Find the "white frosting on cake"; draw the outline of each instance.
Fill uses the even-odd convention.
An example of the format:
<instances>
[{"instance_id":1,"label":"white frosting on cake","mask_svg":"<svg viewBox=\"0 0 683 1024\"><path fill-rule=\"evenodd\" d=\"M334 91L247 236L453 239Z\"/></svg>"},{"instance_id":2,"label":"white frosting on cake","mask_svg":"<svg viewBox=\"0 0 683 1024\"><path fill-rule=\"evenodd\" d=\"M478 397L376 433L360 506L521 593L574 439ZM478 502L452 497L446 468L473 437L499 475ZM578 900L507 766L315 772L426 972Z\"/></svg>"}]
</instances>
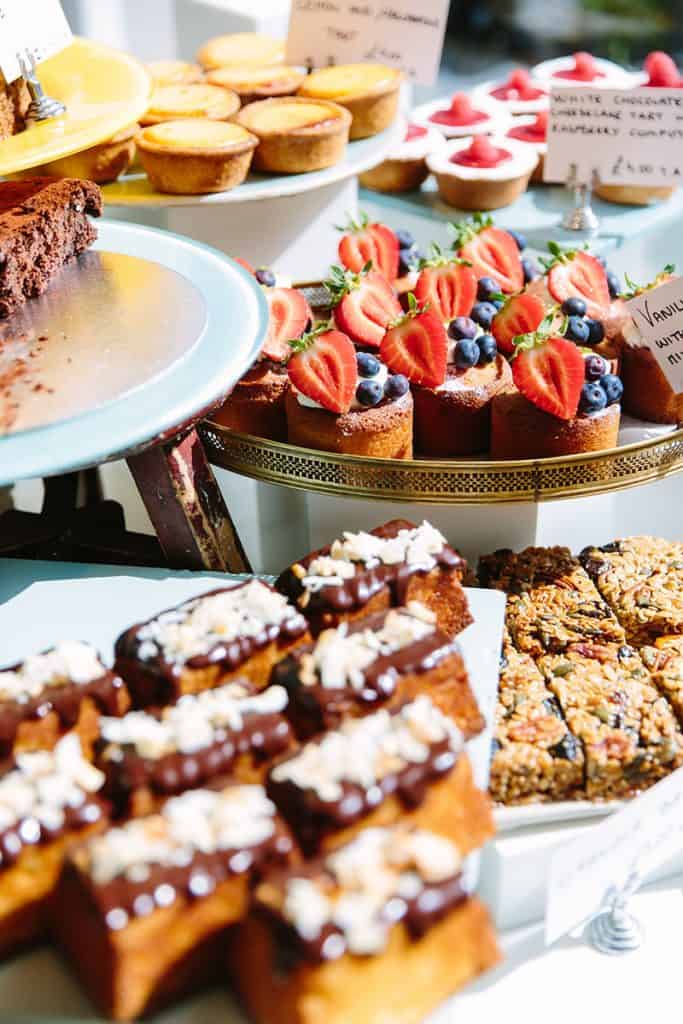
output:
<instances>
[{"instance_id":1,"label":"white frosting on cake","mask_svg":"<svg viewBox=\"0 0 683 1024\"><path fill-rule=\"evenodd\" d=\"M522 142L525 145L533 148L539 156L544 156L547 152L547 141L537 142L520 139L514 139L514 141ZM519 127L534 124L536 120L535 116L531 115L529 116L522 116L515 118L514 123L512 127Z\"/></svg>"},{"instance_id":2,"label":"white frosting on cake","mask_svg":"<svg viewBox=\"0 0 683 1024\"><path fill-rule=\"evenodd\" d=\"M132 820L89 841L86 848L89 873L96 885L106 884L122 874L135 883L145 881L150 866L176 867L188 865L197 853L211 854L221 850L241 851L259 845L274 834L275 808L260 785L237 785L218 791L203 789L192 790L168 801L158 814ZM241 859L236 855L233 870L239 871ZM250 866L248 861L241 870Z\"/></svg>"},{"instance_id":3,"label":"white frosting on cake","mask_svg":"<svg viewBox=\"0 0 683 1024\"><path fill-rule=\"evenodd\" d=\"M362 719L345 721L338 731L326 734L321 740L309 742L297 754L276 766L270 775L275 782L288 782L303 790L313 790L322 802L333 802L343 797L343 783L355 784L367 791L388 775L399 772L409 765L427 762L432 745L448 739L451 750L458 752L463 748L462 732L425 696L420 696L393 715L384 709Z\"/></svg>"},{"instance_id":4,"label":"white frosting on cake","mask_svg":"<svg viewBox=\"0 0 683 1024\"><path fill-rule=\"evenodd\" d=\"M77 641L64 641L48 651L30 656L16 668L0 671L0 701L15 701L19 703L25 703L38 696L46 687L71 684L83 685L100 678L106 674L107 670L100 660L96 651L91 645Z\"/></svg>"},{"instance_id":5,"label":"white frosting on cake","mask_svg":"<svg viewBox=\"0 0 683 1024\"><path fill-rule=\"evenodd\" d=\"M244 727L244 717L281 713L288 704L287 690L280 686L272 686L258 693L252 693L249 687L237 681L223 686L193 695L185 695L174 705L163 709L160 719L144 711L133 711L120 718L108 717L101 718L100 729L102 739L113 746L104 752L105 759L116 760L120 755L120 746L132 746L141 757L157 759L174 752L190 754L224 739L229 732L240 733Z\"/></svg>"},{"instance_id":6,"label":"white frosting on cake","mask_svg":"<svg viewBox=\"0 0 683 1024\"><path fill-rule=\"evenodd\" d=\"M321 685L325 688L334 689L350 687L360 692L365 684L364 671L378 658L396 652L436 632L436 615L419 602L410 602L406 608L389 611L381 628L376 630L366 629L349 634L346 621L335 629L326 630L320 635L312 652L302 655L299 667L299 679L305 685Z\"/></svg>"},{"instance_id":7,"label":"white frosting on cake","mask_svg":"<svg viewBox=\"0 0 683 1024\"><path fill-rule=\"evenodd\" d=\"M98 792L104 781L104 775L83 757L80 742L76 734L72 732L60 740L53 750L16 754L16 767L0 779L0 833L22 822L19 831L37 833L35 822L47 830L57 831L64 825L66 808L79 808L86 802L86 794Z\"/></svg>"},{"instance_id":8,"label":"white frosting on cake","mask_svg":"<svg viewBox=\"0 0 683 1024\"><path fill-rule=\"evenodd\" d=\"M503 149L510 153L509 157L493 168L473 167L451 162L451 157L457 153L468 149L471 143L471 137L451 141L444 150L428 158L428 166L434 174L452 175L467 180L481 180L504 181L530 174L538 162L538 155L528 144L503 136L492 136L490 140L495 147Z\"/></svg>"},{"instance_id":9,"label":"white frosting on cake","mask_svg":"<svg viewBox=\"0 0 683 1024\"><path fill-rule=\"evenodd\" d=\"M639 84L642 80L642 75L629 72L614 62L601 58L594 58L597 69L604 75L591 81L555 77L558 71L571 70L574 66L574 59L572 55L568 55L547 60L534 66L531 72L533 77L543 84L571 87L631 88Z\"/></svg>"},{"instance_id":10,"label":"white frosting on cake","mask_svg":"<svg viewBox=\"0 0 683 1024\"><path fill-rule=\"evenodd\" d=\"M491 96L491 91L504 85L504 81L489 80L478 85L472 90L471 98L475 109L482 102L487 101L498 106L502 110L515 117L515 123L518 115L534 114L549 107L549 97L547 90L543 96L532 99L501 99ZM537 82L531 82L534 88L547 88L545 83ZM509 123L505 130L510 127Z\"/></svg>"},{"instance_id":11,"label":"white frosting on cake","mask_svg":"<svg viewBox=\"0 0 683 1024\"><path fill-rule=\"evenodd\" d=\"M431 121L432 114L442 110L448 110L451 104L451 96L443 97L421 105L414 110L411 118L413 122L431 130L435 130L445 139L468 137L477 134L503 134L511 124L511 119L510 115L503 105L484 95L476 96L472 93L472 104L474 109L488 115L486 120L480 121L470 125L448 125ZM438 151L436 147L428 152Z\"/></svg>"},{"instance_id":12,"label":"white frosting on cake","mask_svg":"<svg viewBox=\"0 0 683 1024\"><path fill-rule=\"evenodd\" d=\"M372 381L380 383L383 389L388 377L388 369L386 365L380 362L378 372L370 377L359 377L358 384L364 381ZM294 388L298 404L308 408L321 409L325 408L321 404L310 398ZM354 393L350 411L357 410L364 410L374 408L373 406L365 406L360 403Z\"/></svg>"},{"instance_id":13,"label":"white frosting on cake","mask_svg":"<svg viewBox=\"0 0 683 1024\"><path fill-rule=\"evenodd\" d=\"M420 122L419 127L425 128L426 134L407 141L403 141L390 150L385 159L390 160L406 161L423 160L428 154L441 148L444 142L444 135L431 123ZM413 124L418 125L418 121L412 120Z\"/></svg>"}]
</instances>

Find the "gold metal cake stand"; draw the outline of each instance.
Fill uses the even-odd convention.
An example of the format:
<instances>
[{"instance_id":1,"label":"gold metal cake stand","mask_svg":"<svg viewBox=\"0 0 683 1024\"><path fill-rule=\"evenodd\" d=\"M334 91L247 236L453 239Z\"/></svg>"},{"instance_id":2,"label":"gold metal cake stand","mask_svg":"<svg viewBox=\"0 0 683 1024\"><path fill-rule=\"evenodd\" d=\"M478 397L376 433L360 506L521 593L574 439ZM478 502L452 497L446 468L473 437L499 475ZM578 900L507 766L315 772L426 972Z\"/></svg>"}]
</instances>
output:
<instances>
[{"instance_id":1,"label":"gold metal cake stand","mask_svg":"<svg viewBox=\"0 0 683 1024\"><path fill-rule=\"evenodd\" d=\"M606 493L658 480L683 470L683 428L653 440L642 441L601 452L536 460L503 461L466 459L438 460L383 460L322 452L233 432L218 424L206 420L199 428L210 459L213 464L250 478L301 490L354 498L447 505L477 505L526 501L541 502Z\"/></svg>"}]
</instances>

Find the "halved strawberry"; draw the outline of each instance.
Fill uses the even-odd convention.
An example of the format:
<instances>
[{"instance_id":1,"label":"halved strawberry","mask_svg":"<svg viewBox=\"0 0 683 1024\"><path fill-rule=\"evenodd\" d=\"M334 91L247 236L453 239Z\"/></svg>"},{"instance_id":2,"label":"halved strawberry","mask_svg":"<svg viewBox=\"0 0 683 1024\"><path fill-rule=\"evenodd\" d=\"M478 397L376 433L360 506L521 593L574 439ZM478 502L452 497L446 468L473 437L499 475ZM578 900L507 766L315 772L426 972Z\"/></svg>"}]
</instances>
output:
<instances>
[{"instance_id":1,"label":"halved strawberry","mask_svg":"<svg viewBox=\"0 0 683 1024\"><path fill-rule=\"evenodd\" d=\"M401 315L401 307L395 292L383 274L370 270L370 263L358 274L333 265L328 279L325 283L334 304L334 319L338 328L349 336L353 342L359 345L378 348L389 323Z\"/></svg>"},{"instance_id":2,"label":"halved strawberry","mask_svg":"<svg viewBox=\"0 0 683 1024\"><path fill-rule=\"evenodd\" d=\"M412 383L430 387L437 387L444 382L446 376L448 341L445 327L437 315L420 307L412 292L409 296L409 310L390 325L380 345L380 357L394 374L404 374Z\"/></svg>"},{"instance_id":3,"label":"halved strawberry","mask_svg":"<svg viewBox=\"0 0 683 1024\"><path fill-rule=\"evenodd\" d=\"M594 319L604 320L608 314L611 302L605 268L595 257L584 251L576 251L562 252L556 244L550 243L549 248L554 258L548 266L547 286L550 293L559 304L571 297L579 297L585 301L587 317Z\"/></svg>"},{"instance_id":4,"label":"halved strawberry","mask_svg":"<svg viewBox=\"0 0 683 1024\"><path fill-rule=\"evenodd\" d=\"M426 305L445 323L449 323L458 316L468 316L476 300L477 292L477 278L470 264L450 254L443 254L438 246L434 245L429 259L421 263L422 269L415 287L415 296L419 303Z\"/></svg>"},{"instance_id":5,"label":"halved strawberry","mask_svg":"<svg viewBox=\"0 0 683 1024\"><path fill-rule=\"evenodd\" d=\"M509 298L494 318L491 325L491 332L495 338L499 350L505 354L512 354L515 348L513 339L517 336L535 332L539 328L545 317L546 313L545 307L541 299L535 295L523 292Z\"/></svg>"},{"instance_id":6,"label":"halved strawberry","mask_svg":"<svg viewBox=\"0 0 683 1024\"><path fill-rule=\"evenodd\" d=\"M275 288L265 290L265 294L269 307L269 322L267 335L262 347L261 354L275 361L285 362L290 353L289 340L302 337L312 319L312 312L304 295L295 288Z\"/></svg>"},{"instance_id":7,"label":"halved strawberry","mask_svg":"<svg viewBox=\"0 0 683 1024\"><path fill-rule=\"evenodd\" d=\"M349 412L358 384L358 374L355 348L349 338L341 332L333 329L331 323L324 323L291 344L293 354L288 363L289 379L296 390L329 411L339 414Z\"/></svg>"},{"instance_id":8,"label":"halved strawberry","mask_svg":"<svg viewBox=\"0 0 683 1024\"><path fill-rule=\"evenodd\" d=\"M584 360L580 350L574 343L558 336L547 337L530 335L517 345L517 353L512 362L513 380L520 393L539 408L563 420L569 420L576 415L585 376Z\"/></svg>"},{"instance_id":9,"label":"halved strawberry","mask_svg":"<svg viewBox=\"0 0 683 1024\"><path fill-rule=\"evenodd\" d=\"M345 233L339 244L338 250L339 258L343 266L358 274L368 262L372 263L373 269L383 274L391 284L398 278L399 262L399 243L396 235L389 227L380 223L370 223L367 215L363 214L358 222L351 220L347 226L338 228Z\"/></svg>"},{"instance_id":10,"label":"halved strawberry","mask_svg":"<svg viewBox=\"0 0 683 1024\"><path fill-rule=\"evenodd\" d=\"M515 240L507 231L493 226L492 218L475 213L472 219L453 226L456 235L454 247L459 257L469 262L477 278L490 276L498 282L503 293L511 294L522 289L524 282L524 275L519 248Z\"/></svg>"}]
</instances>

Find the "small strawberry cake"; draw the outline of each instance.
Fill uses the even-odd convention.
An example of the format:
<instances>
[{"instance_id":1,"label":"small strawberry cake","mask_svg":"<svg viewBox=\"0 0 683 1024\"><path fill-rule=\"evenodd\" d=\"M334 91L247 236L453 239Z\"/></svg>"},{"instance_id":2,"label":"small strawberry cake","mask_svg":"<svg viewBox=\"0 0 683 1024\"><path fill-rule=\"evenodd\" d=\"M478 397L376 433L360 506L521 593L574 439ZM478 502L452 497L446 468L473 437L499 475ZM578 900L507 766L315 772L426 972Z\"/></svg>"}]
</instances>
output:
<instances>
[{"instance_id":1,"label":"small strawberry cake","mask_svg":"<svg viewBox=\"0 0 683 1024\"><path fill-rule=\"evenodd\" d=\"M542 183L544 179L544 167L547 145L548 110L541 110L537 114L516 118L513 125L507 132L507 137L522 142L533 149L539 159L531 177L531 181Z\"/></svg>"},{"instance_id":2,"label":"small strawberry cake","mask_svg":"<svg viewBox=\"0 0 683 1024\"><path fill-rule=\"evenodd\" d=\"M573 54L545 61L535 66L532 70L533 77L546 86L553 84L560 86L586 87L597 86L612 88L630 88L639 83L639 76L628 72L619 65L611 61L595 57L587 52L581 51Z\"/></svg>"},{"instance_id":3,"label":"small strawberry cake","mask_svg":"<svg viewBox=\"0 0 683 1024\"><path fill-rule=\"evenodd\" d=\"M428 166L437 179L440 196L447 204L466 210L491 210L508 206L524 192L538 163L538 155L528 144L505 136L490 136L479 135L472 138L453 140L440 152L428 157Z\"/></svg>"},{"instance_id":4,"label":"small strawberry cake","mask_svg":"<svg viewBox=\"0 0 683 1024\"><path fill-rule=\"evenodd\" d=\"M293 354L288 364L288 373L291 386L285 397L288 439L290 443L319 450L377 458L407 459L412 457L413 425L413 403L408 380L399 373L390 372L385 362L370 352L357 352L350 338L330 322L321 324L301 339L292 343Z\"/></svg>"},{"instance_id":5,"label":"small strawberry cake","mask_svg":"<svg viewBox=\"0 0 683 1024\"><path fill-rule=\"evenodd\" d=\"M415 121L422 126L435 128L446 138L460 138L483 134L503 133L511 120L510 115L502 107L489 97L483 96L475 103L466 92L457 92L451 98L432 101L417 108L413 115Z\"/></svg>"},{"instance_id":6,"label":"small strawberry cake","mask_svg":"<svg viewBox=\"0 0 683 1024\"><path fill-rule=\"evenodd\" d=\"M428 155L439 150L443 145L443 135L436 127L426 124L409 123L404 139L396 148L391 150L385 160L375 167L359 175L360 184L364 187L375 191L391 193L401 193L419 189L429 174L426 160Z\"/></svg>"},{"instance_id":7,"label":"small strawberry cake","mask_svg":"<svg viewBox=\"0 0 683 1024\"><path fill-rule=\"evenodd\" d=\"M513 116L534 114L547 108L549 104L548 88L539 82L532 80L530 73L526 69L518 68L511 72L504 82L487 81L475 87L472 93L472 100L475 105L485 102L493 102L498 108Z\"/></svg>"}]
</instances>

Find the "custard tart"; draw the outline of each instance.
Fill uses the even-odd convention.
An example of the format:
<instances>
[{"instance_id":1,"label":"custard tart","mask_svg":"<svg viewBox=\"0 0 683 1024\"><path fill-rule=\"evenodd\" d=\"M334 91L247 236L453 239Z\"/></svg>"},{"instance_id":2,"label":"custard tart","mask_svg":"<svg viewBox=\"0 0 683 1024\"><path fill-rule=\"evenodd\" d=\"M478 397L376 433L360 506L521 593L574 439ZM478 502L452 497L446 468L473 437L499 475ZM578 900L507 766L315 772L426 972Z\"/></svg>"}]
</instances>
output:
<instances>
[{"instance_id":1,"label":"custard tart","mask_svg":"<svg viewBox=\"0 0 683 1024\"><path fill-rule=\"evenodd\" d=\"M322 68L311 73L300 88L299 95L311 99L332 101L345 107L352 115L350 139L359 139L375 135L386 129L393 121L397 113L402 73L391 67L375 64L350 64Z\"/></svg>"},{"instance_id":2,"label":"custard tart","mask_svg":"<svg viewBox=\"0 0 683 1024\"><path fill-rule=\"evenodd\" d=\"M271 66L235 65L212 70L207 75L207 82L231 90L238 95L243 105L262 99L289 96L296 93L306 78L306 72L298 68L285 66Z\"/></svg>"},{"instance_id":3,"label":"custard tart","mask_svg":"<svg viewBox=\"0 0 683 1024\"><path fill-rule=\"evenodd\" d=\"M240 107L239 97L228 89L204 83L160 85L153 89L147 111L140 120L143 126L151 125L182 118L208 118L214 120L228 120L236 114Z\"/></svg>"},{"instance_id":4,"label":"custard tart","mask_svg":"<svg viewBox=\"0 0 683 1024\"><path fill-rule=\"evenodd\" d=\"M300 173L318 170L332 166L343 158L351 124L351 116L347 110L333 102L308 100L298 97L263 100L250 104L241 110L235 121L259 139L259 145L254 156L253 169L277 173Z\"/></svg>"},{"instance_id":5,"label":"custard tart","mask_svg":"<svg viewBox=\"0 0 683 1024\"><path fill-rule=\"evenodd\" d=\"M151 183L160 192L178 194L202 194L225 191L242 183L247 175L258 140L244 128L236 124L201 118L192 119L188 118L149 126L138 137L137 143L140 159Z\"/></svg>"},{"instance_id":6,"label":"custard tart","mask_svg":"<svg viewBox=\"0 0 683 1024\"><path fill-rule=\"evenodd\" d=\"M152 62L148 62L145 66L152 80L154 86L173 84L189 84L203 81L203 70L196 64L178 60L158 60Z\"/></svg>"},{"instance_id":7,"label":"custard tart","mask_svg":"<svg viewBox=\"0 0 683 1024\"><path fill-rule=\"evenodd\" d=\"M139 125L135 123L121 130L109 139L87 149L49 162L38 168L32 168L30 172L32 176L40 174L62 178L75 178L88 180L100 184L112 183L132 165L136 150L136 136L139 131Z\"/></svg>"},{"instance_id":8,"label":"custard tart","mask_svg":"<svg viewBox=\"0 0 683 1024\"><path fill-rule=\"evenodd\" d=\"M230 65L242 65L269 66L284 63L285 48L284 42L264 34L244 32L219 36L208 40L198 52L197 59L204 69L209 70Z\"/></svg>"}]
</instances>

